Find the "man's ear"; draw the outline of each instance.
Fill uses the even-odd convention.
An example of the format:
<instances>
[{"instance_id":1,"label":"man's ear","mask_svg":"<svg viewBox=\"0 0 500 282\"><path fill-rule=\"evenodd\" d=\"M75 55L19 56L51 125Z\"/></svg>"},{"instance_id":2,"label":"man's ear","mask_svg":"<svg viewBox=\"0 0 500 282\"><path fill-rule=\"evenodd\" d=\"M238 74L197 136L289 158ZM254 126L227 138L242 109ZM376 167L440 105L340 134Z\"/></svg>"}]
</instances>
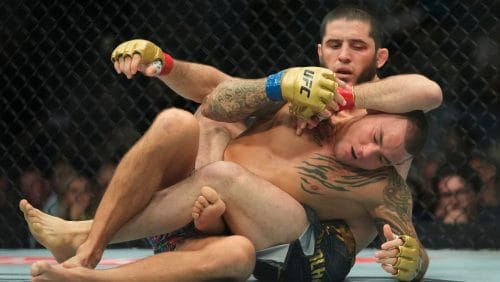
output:
<instances>
[{"instance_id":1,"label":"man's ear","mask_svg":"<svg viewBox=\"0 0 500 282\"><path fill-rule=\"evenodd\" d=\"M322 51L321 47L322 47L321 43L318 43L317 46L317 54L319 59L321 60L322 56Z\"/></svg>"},{"instance_id":2,"label":"man's ear","mask_svg":"<svg viewBox=\"0 0 500 282\"><path fill-rule=\"evenodd\" d=\"M387 61L389 56L389 50L386 48L379 48L377 52L376 60L376 64L377 68L378 69L382 68Z\"/></svg>"}]
</instances>

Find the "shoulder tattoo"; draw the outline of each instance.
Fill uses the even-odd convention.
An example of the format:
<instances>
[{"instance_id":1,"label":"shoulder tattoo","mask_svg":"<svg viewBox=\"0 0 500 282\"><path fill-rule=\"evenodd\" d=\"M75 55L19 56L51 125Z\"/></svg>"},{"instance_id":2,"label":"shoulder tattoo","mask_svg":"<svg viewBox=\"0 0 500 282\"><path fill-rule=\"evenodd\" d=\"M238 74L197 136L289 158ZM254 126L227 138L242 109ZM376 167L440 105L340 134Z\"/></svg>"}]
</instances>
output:
<instances>
[{"instance_id":1,"label":"shoulder tattoo","mask_svg":"<svg viewBox=\"0 0 500 282\"><path fill-rule=\"evenodd\" d=\"M322 194L321 190L349 191L357 188L361 188L367 185L381 181L387 178L387 174L386 170L381 170L369 171L348 167L336 161L333 157L319 154L317 154L308 160L302 162L302 165L296 167L300 176L302 190L308 193L315 194Z\"/></svg>"}]
</instances>

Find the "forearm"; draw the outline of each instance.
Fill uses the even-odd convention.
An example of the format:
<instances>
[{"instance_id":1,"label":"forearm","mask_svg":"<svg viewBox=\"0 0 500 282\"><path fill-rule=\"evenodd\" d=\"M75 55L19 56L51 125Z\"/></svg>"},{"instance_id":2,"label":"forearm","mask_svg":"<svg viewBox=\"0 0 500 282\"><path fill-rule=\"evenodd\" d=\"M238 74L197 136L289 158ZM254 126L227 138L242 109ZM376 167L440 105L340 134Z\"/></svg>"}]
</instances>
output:
<instances>
[{"instance_id":1,"label":"forearm","mask_svg":"<svg viewBox=\"0 0 500 282\"><path fill-rule=\"evenodd\" d=\"M390 113L400 113L409 112L415 110L429 111L439 106L442 101L442 91L438 84L422 75L414 74L408 74L393 76L379 80L375 82L366 83L354 86L355 98L355 106L358 108L363 108Z\"/></svg>"},{"instance_id":2,"label":"forearm","mask_svg":"<svg viewBox=\"0 0 500 282\"><path fill-rule=\"evenodd\" d=\"M210 93L223 81L230 79L230 76L211 66L178 60L174 60L173 69L166 75L164 75L157 77L161 80L170 88L178 94L185 98L198 103L201 103L205 97Z\"/></svg>"},{"instance_id":3,"label":"forearm","mask_svg":"<svg viewBox=\"0 0 500 282\"><path fill-rule=\"evenodd\" d=\"M218 121L231 122L240 121L260 110L263 115L267 110L274 111L285 103L283 102L275 102L270 100L266 94L266 78L260 79L233 79L225 81L218 85L216 89L211 94L207 96L200 108L203 114L207 117Z\"/></svg>"}]
</instances>

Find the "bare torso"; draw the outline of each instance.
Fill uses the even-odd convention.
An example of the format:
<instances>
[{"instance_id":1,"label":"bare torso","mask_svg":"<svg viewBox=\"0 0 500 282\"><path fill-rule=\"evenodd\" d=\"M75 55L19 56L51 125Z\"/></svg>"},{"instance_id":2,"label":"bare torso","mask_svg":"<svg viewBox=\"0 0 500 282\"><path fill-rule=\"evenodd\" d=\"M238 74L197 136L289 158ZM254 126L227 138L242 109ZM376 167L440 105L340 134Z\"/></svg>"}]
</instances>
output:
<instances>
[{"instance_id":1,"label":"bare torso","mask_svg":"<svg viewBox=\"0 0 500 282\"><path fill-rule=\"evenodd\" d=\"M224 159L239 164L255 174L267 180L292 196L298 201L311 207L316 211L321 220L338 219L344 219L349 225L355 236L359 251L372 241L376 233L375 225L371 216L368 212L367 207L380 204L384 187L380 187L376 185L361 185L377 183L373 179L382 172L354 171L336 162L332 157L333 139L333 129L327 125L319 129L306 131L302 136L297 136L295 132L296 125L291 119L288 113L288 108L284 107L272 120L261 123L249 129L242 135L230 142L224 153ZM320 132L324 138L318 137Z\"/></svg>"}]
</instances>

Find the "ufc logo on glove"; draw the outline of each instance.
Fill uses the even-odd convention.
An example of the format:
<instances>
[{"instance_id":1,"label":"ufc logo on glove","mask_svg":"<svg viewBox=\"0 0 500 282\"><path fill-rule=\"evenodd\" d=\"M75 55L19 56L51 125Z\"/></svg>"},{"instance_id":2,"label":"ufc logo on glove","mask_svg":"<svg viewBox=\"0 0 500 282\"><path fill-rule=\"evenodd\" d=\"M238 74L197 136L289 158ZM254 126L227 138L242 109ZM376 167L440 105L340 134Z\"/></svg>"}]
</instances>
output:
<instances>
[{"instance_id":1,"label":"ufc logo on glove","mask_svg":"<svg viewBox=\"0 0 500 282\"><path fill-rule=\"evenodd\" d=\"M312 83L314 76L314 71L306 69L304 70L303 79L303 83L305 83L301 86L299 94L303 94L304 92L306 93L308 98L310 97Z\"/></svg>"}]
</instances>

